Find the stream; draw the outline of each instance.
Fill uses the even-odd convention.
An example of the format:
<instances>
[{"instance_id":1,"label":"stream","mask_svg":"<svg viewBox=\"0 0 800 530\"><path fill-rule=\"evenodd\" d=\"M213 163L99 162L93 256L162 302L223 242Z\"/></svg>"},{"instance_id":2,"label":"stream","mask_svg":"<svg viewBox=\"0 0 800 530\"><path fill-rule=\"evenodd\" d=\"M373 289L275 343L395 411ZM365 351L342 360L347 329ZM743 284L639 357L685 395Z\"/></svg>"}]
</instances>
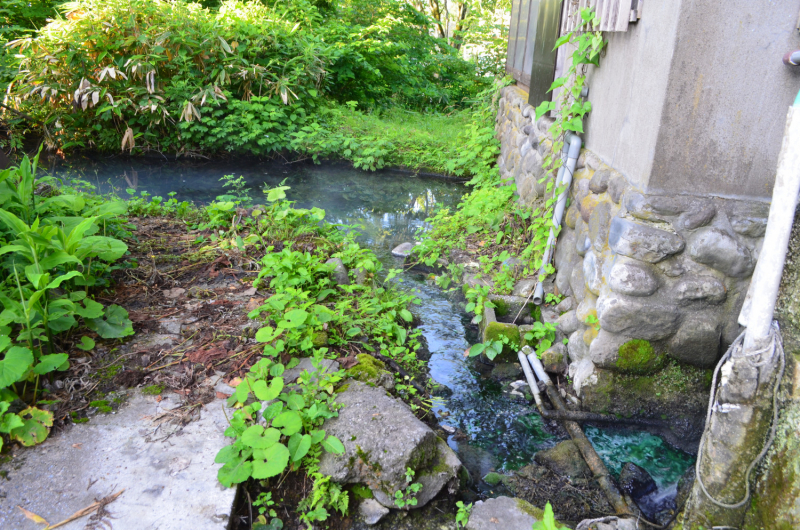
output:
<instances>
[{"instance_id":1,"label":"stream","mask_svg":"<svg viewBox=\"0 0 800 530\"><path fill-rule=\"evenodd\" d=\"M286 194L300 206L324 208L327 221L357 226L360 244L372 248L386 268L401 268L402 260L391 255L391 249L403 242L414 241L417 230L426 226L424 221L436 207L455 207L468 188L452 180L418 177L394 171L363 172L344 165L283 164L279 162L228 161L195 163L145 159L110 158L105 160L82 159L56 162L48 168L51 174L65 180L78 178L105 193L113 191L126 198L128 188L166 198L169 192L175 192L179 201L207 202L226 192L219 179L224 175L244 176L257 204L262 186L274 187L283 182L292 188ZM459 436L450 436L448 442L474 476L482 476L491 471L512 471L531 463L534 453L557 443L562 439L547 430L541 418L531 406L517 402L502 392L500 384L478 374L464 356L464 351L479 340L477 330L459 302L453 300L421 274L411 271L400 274L401 288L414 291L423 303L414 309L422 321L421 327L431 355L429 362L430 375L438 384L446 386L453 394L435 400L434 409L441 423L459 430ZM586 433L612 473L616 475L624 462L630 461L646 469L657 483L661 492L673 492L677 481L694 461L693 457L668 445L660 437L644 432L588 427ZM488 485L482 484L480 489L491 495Z\"/></svg>"}]
</instances>

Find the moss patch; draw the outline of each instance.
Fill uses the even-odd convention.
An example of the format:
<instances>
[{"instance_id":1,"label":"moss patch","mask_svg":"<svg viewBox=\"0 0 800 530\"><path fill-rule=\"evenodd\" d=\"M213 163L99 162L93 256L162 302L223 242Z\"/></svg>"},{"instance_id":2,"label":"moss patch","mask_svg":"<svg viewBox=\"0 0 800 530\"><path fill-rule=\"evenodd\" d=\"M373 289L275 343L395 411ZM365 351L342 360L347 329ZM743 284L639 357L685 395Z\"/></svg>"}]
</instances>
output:
<instances>
[{"instance_id":1,"label":"moss patch","mask_svg":"<svg viewBox=\"0 0 800 530\"><path fill-rule=\"evenodd\" d=\"M632 374L646 374L655 372L660 368L661 362L661 358L655 351L648 340L635 339L627 342L620 346L618 351L619 355L616 365L621 371Z\"/></svg>"},{"instance_id":2,"label":"moss patch","mask_svg":"<svg viewBox=\"0 0 800 530\"><path fill-rule=\"evenodd\" d=\"M385 363L368 354L357 354L358 364L348 369L348 375L353 378L362 382L377 382L383 373L388 373Z\"/></svg>"},{"instance_id":3,"label":"moss patch","mask_svg":"<svg viewBox=\"0 0 800 530\"><path fill-rule=\"evenodd\" d=\"M355 499L358 500L368 499L375 498L371 490L368 486L361 484L356 484L351 487L351 491Z\"/></svg>"},{"instance_id":4,"label":"moss patch","mask_svg":"<svg viewBox=\"0 0 800 530\"><path fill-rule=\"evenodd\" d=\"M491 341L500 341L505 343L501 354L494 358L494 362L513 362L518 359L516 351L520 344L520 334L519 329L516 325L497 322L490 322L483 331L483 342ZM503 338L507 339L505 342Z\"/></svg>"},{"instance_id":5,"label":"moss patch","mask_svg":"<svg viewBox=\"0 0 800 530\"><path fill-rule=\"evenodd\" d=\"M509 306L506 301L501 298L491 300L494 305L495 314L499 317L502 317L508 315L510 311Z\"/></svg>"},{"instance_id":6,"label":"moss patch","mask_svg":"<svg viewBox=\"0 0 800 530\"><path fill-rule=\"evenodd\" d=\"M516 501L518 509L524 513L533 517L539 521L543 520L544 516L543 510L537 508L528 502L522 499L517 498ZM557 520L557 525L561 525L560 524Z\"/></svg>"}]
</instances>

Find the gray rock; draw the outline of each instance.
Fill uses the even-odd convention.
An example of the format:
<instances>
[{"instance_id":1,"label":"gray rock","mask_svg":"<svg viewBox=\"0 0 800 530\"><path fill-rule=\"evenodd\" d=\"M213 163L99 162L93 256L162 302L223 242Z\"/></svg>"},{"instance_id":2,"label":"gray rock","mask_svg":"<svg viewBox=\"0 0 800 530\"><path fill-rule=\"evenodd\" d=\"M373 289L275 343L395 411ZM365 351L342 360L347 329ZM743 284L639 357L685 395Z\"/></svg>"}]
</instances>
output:
<instances>
[{"instance_id":1,"label":"gray rock","mask_svg":"<svg viewBox=\"0 0 800 530\"><path fill-rule=\"evenodd\" d=\"M302 358L296 367L285 370L282 376L287 385L290 384L295 383L300 376L305 370L312 374L316 371L311 358ZM338 371L340 365L337 361L328 359L323 359L320 364L320 371L322 374L327 373L332 373Z\"/></svg>"},{"instance_id":2,"label":"gray rock","mask_svg":"<svg viewBox=\"0 0 800 530\"><path fill-rule=\"evenodd\" d=\"M714 218L716 214L716 208L711 202L704 202L699 204L697 208L683 213L675 222L676 229L683 230L692 230L709 224Z\"/></svg>"},{"instance_id":3,"label":"gray rock","mask_svg":"<svg viewBox=\"0 0 800 530\"><path fill-rule=\"evenodd\" d=\"M532 515L542 513L524 500L502 496L484 501L477 501L474 505L466 526L466 530L530 530L535 523L541 519Z\"/></svg>"},{"instance_id":4,"label":"gray rock","mask_svg":"<svg viewBox=\"0 0 800 530\"><path fill-rule=\"evenodd\" d=\"M609 245L615 253L652 263L656 263L671 255L681 252L684 248L685 244L682 238L676 234L617 217L612 219L609 235Z\"/></svg>"},{"instance_id":5,"label":"gray rock","mask_svg":"<svg viewBox=\"0 0 800 530\"><path fill-rule=\"evenodd\" d=\"M730 234L717 227L707 227L699 230L690 237L687 251L693 260L720 271L729 276L740 278L748 277L752 274L756 261L749 249L740 243Z\"/></svg>"},{"instance_id":6,"label":"gray rock","mask_svg":"<svg viewBox=\"0 0 800 530\"><path fill-rule=\"evenodd\" d=\"M363 483L370 488L377 501L387 507L394 507L393 494L405 486L405 474L408 467L416 471L415 480L424 486L416 496L418 500L417 508L422 507L457 476L461 463L446 443L439 439L429 427L416 418L407 405L387 395L383 388L377 388L349 379L346 390L338 395L336 400L343 405L337 417L326 420L323 426L327 433L340 439L345 447L344 455L323 454L320 461L320 472L341 483Z\"/></svg>"},{"instance_id":7,"label":"gray rock","mask_svg":"<svg viewBox=\"0 0 800 530\"><path fill-rule=\"evenodd\" d=\"M613 177L609 179L607 191L610 197L615 204L619 204L622 197L624 193L628 186L628 182L623 176L619 175Z\"/></svg>"},{"instance_id":8,"label":"gray rock","mask_svg":"<svg viewBox=\"0 0 800 530\"><path fill-rule=\"evenodd\" d=\"M559 294L568 296L572 294L570 284L572 272L572 264L568 265L570 266L559 268L557 271L555 281L555 285L558 290Z\"/></svg>"},{"instance_id":9,"label":"gray rock","mask_svg":"<svg viewBox=\"0 0 800 530\"><path fill-rule=\"evenodd\" d=\"M596 368L589 358L585 358L580 361L570 364L569 369L569 375L573 381L573 387L577 395L581 398L583 387L593 385L597 383L598 379Z\"/></svg>"},{"instance_id":10,"label":"gray rock","mask_svg":"<svg viewBox=\"0 0 800 530\"><path fill-rule=\"evenodd\" d=\"M625 194L624 203L626 208L631 215L637 218L645 220L652 220L667 221L672 217L677 216L687 211L701 209L700 204L701 201L693 197L683 196L672 196L646 195L636 192L630 192Z\"/></svg>"},{"instance_id":11,"label":"gray rock","mask_svg":"<svg viewBox=\"0 0 800 530\"><path fill-rule=\"evenodd\" d=\"M633 296L650 296L658 289L659 285L658 279L649 266L643 262L624 259L618 259L611 269L608 281L610 288L617 293Z\"/></svg>"},{"instance_id":12,"label":"gray rock","mask_svg":"<svg viewBox=\"0 0 800 530\"><path fill-rule=\"evenodd\" d=\"M551 448L539 451L534 456L534 461L539 464L545 466L558 475L572 479L585 478L590 478L592 473L581 454L576 444L571 440L566 440Z\"/></svg>"},{"instance_id":13,"label":"gray rock","mask_svg":"<svg viewBox=\"0 0 800 530\"><path fill-rule=\"evenodd\" d=\"M537 283L536 279L531 278L527 278L521 280L517 282L512 291L512 296L514 296L526 298L531 295Z\"/></svg>"},{"instance_id":14,"label":"gray rock","mask_svg":"<svg viewBox=\"0 0 800 530\"><path fill-rule=\"evenodd\" d=\"M714 304L718 304L725 300L727 295L726 289L723 283L719 280L711 276L690 276L681 280L674 288L675 295L680 302L687 303L702 300Z\"/></svg>"},{"instance_id":15,"label":"gray rock","mask_svg":"<svg viewBox=\"0 0 800 530\"><path fill-rule=\"evenodd\" d=\"M557 342L552 346L541 354L541 361L546 372L561 374L565 372L567 367L568 353L566 346L562 342Z\"/></svg>"},{"instance_id":16,"label":"gray rock","mask_svg":"<svg viewBox=\"0 0 800 530\"><path fill-rule=\"evenodd\" d=\"M583 332L579 329L571 334L568 341L568 349L569 359L571 363L577 363L589 357L589 348L585 343L583 339Z\"/></svg>"},{"instance_id":17,"label":"gray rock","mask_svg":"<svg viewBox=\"0 0 800 530\"><path fill-rule=\"evenodd\" d=\"M601 252L606 246L608 241L609 229L611 214L611 205L607 202L601 202L595 207L590 216L588 224L588 235L596 252Z\"/></svg>"},{"instance_id":18,"label":"gray rock","mask_svg":"<svg viewBox=\"0 0 800 530\"><path fill-rule=\"evenodd\" d=\"M573 298L568 296L562 300L558 305L556 305L555 309L558 314L562 314L572 310L576 306L575 302Z\"/></svg>"},{"instance_id":19,"label":"gray rock","mask_svg":"<svg viewBox=\"0 0 800 530\"><path fill-rule=\"evenodd\" d=\"M569 284L571 289L572 295L576 300L579 303L585 298L585 288L584 275L582 263L578 263L573 267Z\"/></svg>"},{"instance_id":20,"label":"gray rock","mask_svg":"<svg viewBox=\"0 0 800 530\"><path fill-rule=\"evenodd\" d=\"M597 302L597 312L601 328L610 332L647 340L659 340L670 336L676 331L680 322L680 313L676 308L664 304L650 298L645 299L610 293L599 298Z\"/></svg>"},{"instance_id":21,"label":"gray rock","mask_svg":"<svg viewBox=\"0 0 800 530\"><path fill-rule=\"evenodd\" d=\"M376 525L384 516L388 514L390 510L382 505L374 499L364 499L359 506L359 513L363 519L365 524L370 525Z\"/></svg>"},{"instance_id":22,"label":"gray rock","mask_svg":"<svg viewBox=\"0 0 800 530\"><path fill-rule=\"evenodd\" d=\"M750 237L762 237L765 231L769 214L769 204L765 203L737 201L729 204L728 218L734 231L739 234Z\"/></svg>"},{"instance_id":23,"label":"gray rock","mask_svg":"<svg viewBox=\"0 0 800 530\"><path fill-rule=\"evenodd\" d=\"M600 169L595 172L589 184L589 188L592 193L599 194L606 192L608 188L611 175L611 170L607 169Z\"/></svg>"},{"instance_id":24,"label":"gray rock","mask_svg":"<svg viewBox=\"0 0 800 530\"><path fill-rule=\"evenodd\" d=\"M714 366L718 357L720 346L721 327L717 319L712 315L699 313L688 316L677 332L670 340L667 347L669 355L677 360L703 368L709 368Z\"/></svg>"},{"instance_id":25,"label":"gray rock","mask_svg":"<svg viewBox=\"0 0 800 530\"><path fill-rule=\"evenodd\" d=\"M556 322L557 330L564 334L567 337L579 329L580 323L576 315L576 311L572 310L565 313L558 318Z\"/></svg>"},{"instance_id":26,"label":"gray rock","mask_svg":"<svg viewBox=\"0 0 800 530\"><path fill-rule=\"evenodd\" d=\"M596 314L596 305L598 298L592 292L587 292L585 297L578 305L576 309L576 315L579 322L585 322L592 316Z\"/></svg>"},{"instance_id":27,"label":"gray rock","mask_svg":"<svg viewBox=\"0 0 800 530\"><path fill-rule=\"evenodd\" d=\"M602 265L593 251L588 251L584 257L583 264L583 269L586 288L595 295L599 295L600 290L603 284Z\"/></svg>"},{"instance_id":28,"label":"gray rock","mask_svg":"<svg viewBox=\"0 0 800 530\"><path fill-rule=\"evenodd\" d=\"M590 249L592 245L592 241L587 232L583 232L576 235L576 240L575 247L576 253L580 256L584 256L589 249Z\"/></svg>"},{"instance_id":29,"label":"gray rock","mask_svg":"<svg viewBox=\"0 0 800 530\"><path fill-rule=\"evenodd\" d=\"M568 208L566 213L564 217L564 223L568 228L573 229L575 228L577 220L580 216L580 211L574 204Z\"/></svg>"},{"instance_id":30,"label":"gray rock","mask_svg":"<svg viewBox=\"0 0 800 530\"><path fill-rule=\"evenodd\" d=\"M531 301L525 297L509 295L500 295L490 294L488 299L496 305L495 310L497 321L511 323L515 321L519 321L530 315L533 305Z\"/></svg>"},{"instance_id":31,"label":"gray rock","mask_svg":"<svg viewBox=\"0 0 800 530\"><path fill-rule=\"evenodd\" d=\"M367 277L368 273L367 270L361 267L359 267L354 269L355 281L357 285L367 285Z\"/></svg>"},{"instance_id":32,"label":"gray rock","mask_svg":"<svg viewBox=\"0 0 800 530\"><path fill-rule=\"evenodd\" d=\"M391 250L391 254L396 257L404 258L410 254L415 245L409 242L404 242L397 246Z\"/></svg>"},{"instance_id":33,"label":"gray rock","mask_svg":"<svg viewBox=\"0 0 800 530\"><path fill-rule=\"evenodd\" d=\"M658 263L657 266L663 274L671 278L679 277L686 272L686 268L681 257L676 255L675 257L667 259Z\"/></svg>"},{"instance_id":34,"label":"gray rock","mask_svg":"<svg viewBox=\"0 0 800 530\"><path fill-rule=\"evenodd\" d=\"M562 229L557 241L554 256L554 263L557 270L559 270L567 266L572 263L576 256L575 243L576 234L574 230L568 229Z\"/></svg>"},{"instance_id":35,"label":"gray rock","mask_svg":"<svg viewBox=\"0 0 800 530\"><path fill-rule=\"evenodd\" d=\"M605 329L601 329L596 338L592 342L589 348L589 357L594 365L608 369L615 369L619 356L619 347L632 339L627 336L609 332Z\"/></svg>"},{"instance_id":36,"label":"gray rock","mask_svg":"<svg viewBox=\"0 0 800 530\"><path fill-rule=\"evenodd\" d=\"M326 261L326 264L334 266L332 273L333 280L339 285L349 285L350 281L348 275L348 271L343 262L340 258L331 258Z\"/></svg>"}]
</instances>

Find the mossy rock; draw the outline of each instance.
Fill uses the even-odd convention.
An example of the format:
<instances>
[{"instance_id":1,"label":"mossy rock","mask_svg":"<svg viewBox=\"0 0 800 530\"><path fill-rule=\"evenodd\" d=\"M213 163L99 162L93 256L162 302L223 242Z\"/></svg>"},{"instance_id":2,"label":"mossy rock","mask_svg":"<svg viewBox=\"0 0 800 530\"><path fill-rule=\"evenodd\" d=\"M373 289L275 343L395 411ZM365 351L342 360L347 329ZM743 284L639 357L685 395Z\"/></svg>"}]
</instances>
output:
<instances>
[{"instance_id":1,"label":"mossy rock","mask_svg":"<svg viewBox=\"0 0 800 530\"><path fill-rule=\"evenodd\" d=\"M368 354L357 354L358 363L348 370L348 375L356 380L367 383L378 383L384 374L388 374L389 372L386 367L385 363Z\"/></svg>"},{"instance_id":2,"label":"mossy rock","mask_svg":"<svg viewBox=\"0 0 800 530\"><path fill-rule=\"evenodd\" d=\"M638 375L653 374L663 367L663 356L658 354L649 341L640 339L633 339L621 345L618 350L618 358L615 365L618 369L624 373Z\"/></svg>"},{"instance_id":3,"label":"mossy rock","mask_svg":"<svg viewBox=\"0 0 800 530\"><path fill-rule=\"evenodd\" d=\"M326 331L318 331L314 333L312 339L312 343L315 348L319 348L327 345L329 341L329 337Z\"/></svg>"},{"instance_id":4,"label":"mossy rock","mask_svg":"<svg viewBox=\"0 0 800 530\"><path fill-rule=\"evenodd\" d=\"M492 360L496 363L505 363L518 361L517 349L520 347L520 334L519 329L516 325L498 322L489 322L483 332L483 342L494 341L500 341L504 343L503 351ZM508 341L503 341L504 337Z\"/></svg>"},{"instance_id":5,"label":"mossy rock","mask_svg":"<svg viewBox=\"0 0 800 530\"><path fill-rule=\"evenodd\" d=\"M351 487L351 492L355 500L359 500L375 498L371 490L368 486L361 484L356 484Z\"/></svg>"}]
</instances>

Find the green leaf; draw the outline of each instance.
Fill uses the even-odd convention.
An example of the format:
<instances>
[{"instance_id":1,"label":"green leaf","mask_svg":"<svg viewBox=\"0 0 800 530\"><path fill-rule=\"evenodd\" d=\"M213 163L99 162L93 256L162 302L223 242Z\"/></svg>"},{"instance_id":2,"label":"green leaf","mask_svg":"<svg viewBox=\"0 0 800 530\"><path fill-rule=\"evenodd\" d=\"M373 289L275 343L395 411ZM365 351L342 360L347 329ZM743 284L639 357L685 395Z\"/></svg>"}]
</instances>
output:
<instances>
[{"instance_id":1,"label":"green leaf","mask_svg":"<svg viewBox=\"0 0 800 530\"><path fill-rule=\"evenodd\" d=\"M284 386L284 380L280 377L276 377L271 380L269 386L267 384L264 380L255 381L252 386L252 389L257 399L264 401L270 401L278 397Z\"/></svg>"},{"instance_id":2,"label":"green leaf","mask_svg":"<svg viewBox=\"0 0 800 530\"><path fill-rule=\"evenodd\" d=\"M276 401L269 406L262 412L262 416L267 423L272 420L276 417L283 411L284 405L283 401Z\"/></svg>"},{"instance_id":3,"label":"green leaf","mask_svg":"<svg viewBox=\"0 0 800 530\"><path fill-rule=\"evenodd\" d=\"M474 357L479 355L485 350L486 346L482 343L478 343L470 347L469 351L469 355L470 357Z\"/></svg>"},{"instance_id":4,"label":"green leaf","mask_svg":"<svg viewBox=\"0 0 800 530\"><path fill-rule=\"evenodd\" d=\"M128 249L127 245L121 241L114 238L103 236L89 236L82 239L79 245L77 253L79 255L96 256L105 261L111 262L116 260L123 256Z\"/></svg>"},{"instance_id":5,"label":"green leaf","mask_svg":"<svg viewBox=\"0 0 800 530\"><path fill-rule=\"evenodd\" d=\"M77 347L85 351L88 351L94 348L96 344L94 340L87 336L81 336L81 344L77 345Z\"/></svg>"},{"instance_id":6,"label":"green leaf","mask_svg":"<svg viewBox=\"0 0 800 530\"><path fill-rule=\"evenodd\" d=\"M40 361L33 369L34 373L41 375L57 370L62 370L69 367L68 360L69 356L65 353L60 353L58 354L51 354L40 357ZM65 368L62 367L66 364Z\"/></svg>"},{"instance_id":7,"label":"green leaf","mask_svg":"<svg viewBox=\"0 0 800 530\"><path fill-rule=\"evenodd\" d=\"M319 443L325 438L326 434L325 430L319 429L320 430L315 430L310 432L310 433L312 444L317 444Z\"/></svg>"},{"instance_id":8,"label":"green leaf","mask_svg":"<svg viewBox=\"0 0 800 530\"><path fill-rule=\"evenodd\" d=\"M53 289L57 288L65 281L75 277L79 277L83 278L83 274L77 271L70 271L63 275L61 275L49 283L46 287L48 289Z\"/></svg>"},{"instance_id":9,"label":"green leaf","mask_svg":"<svg viewBox=\"0 0 800 530\"><path fill-rule=\"evenodd\" d=\"M271 342L280 333L276 333L276 330L269 326L267 326L258 330L255 335L255 339L259 342L263 343L267 342Z\"/></svg>"},{"instance_id":10,"label":"green leaf","mask_svg":"<svg viewBox=\"0 0 800 530\"><path fill-rule=\"evenodd\" d=\"M344 454L345 450L344 446L340 440L334 436L329 436L321 442L323 447L327 452L334 454Z\"/></svg>"},{"instance_id":11,"label":"green leaf","mask_svg":"<svg viewBox=\"0 0 800 530\"><path fill-rule=\"evenodd\" d=\"M77 304L75 307L75 313L84 318L92 319L101 317L103 315L104 309L103 305L93 300L86 298L84 301L84 308Z\"/></svg>"},{"instance_id":12,"label":"green leaf","mask_svg":"<svg viewBox=\"0 0 800 530\"><path fill-rule=\"evenodd\" d=\"M412 322L413 320L413 316L411 312L406 309L401 309L400 314L401 318L407 322Z\"/></svg>"},{"instance_id":13,"label":"green leaf","mask_svg":"<svg viewBox=\"0 0 800 530\"><path fill-rule=\"evenodd\" d=\"M324 300L331 294L337 292L333 289L325 289L320 292L320 293L315 300L319 302Z\"/></svg>"},{"instance_id":14,"label":"green leaf","mask_svg":"<svg viewBox=\"0 0 800 530\"><path fill-rule=\"evenodd\" d=\"M14 429L25 425L22 419L19 415L12 413L5 413L5 412L10 404L7 402L0 402L0 426L0 433L10 433Z\"/></svg>"},{"instance_id":15,"label":"green leaf","mask_svg":"<svg viewBox=\"0 0 800 530\"><path fill-rule=\"evenodd\" d=\"M308 434L300 436L300 433L296 433L289 441L288 448L291 454L291 458L293 462L297 462L305 456L311 448L312 442L312 438Z\"/></svg>"},{"instance_id":16,"label":"green leaf","mask_svg":"<svg viewBox=\"0 0 800 530\"><path fill-rule=\"evenodd\" d=\"M224 464L229 462L236 458L238 458L241 452L239 448L235 444L231 444L224 447L218 452L215 458L214 462Z\"/></svg>"},{"instance_id":17,"label":"green leaf","mask_svg":"<svg viewBox=\"0 0 800 530\"><path fill-rule=\"evenodd\" d=\"M284 320L279 323L279 327L288 328L296 328L304 324L305 321L308 316L307 312L301 309L294 309L287 312L284 316Z\"/></svg>"},{"instance_id":18,"label":"green leaf","mask_svg":"<svg viewBox=\"0 0 800 530\"><path fill-rule=\"evenodd\" d=\"M300 415L294 411L284 411L273 420L272 426L282 428L282 433L285 435L290 436L295 433L300 431L302 428L302 421Z\"/></svg>"},{"instance_id":19,"label":"green leaf","mask_svg":"<svg viewBox=\"0 0 800 530\"><path fill-rule=\"evenodd\" d=\"M264 429L264 427L260 425L253 425L245 430L240 439L244 444L255 449L267 449L279 441L281 434L277 429L271 428Z\"/></svg>"},{"instance_id":20,"label":"green leaf","mask_svg":"<svg viewBox=\"0 0 800 530\"><path fill-rule=\"evenodd\" d=\"M554 46L553 51L557 50L556 49L569 41L573 34L574 33L570 32L557 39Z\"/></svg>"},{"instance_id":21,"label":"green leaf","mask_svg":"<svg viewBox=\"0 0 800 530\"><path fill-rule=\"evenodd\" d=\"M224 486L228 487L245 481L251 476L253 465L248 456L241 455L233 458L224 465L218 472L218 479Z\"/></svg>"},{"instance_id":22,"label":"green leaf","mask_svg":"<svg viewBox=\"0 0 800 530\"><path fill-rule=\"evenodd\" d=\"M98 333L101 337L106 339L115 338L121 338L135 334L134 333L131 320L128 317L128 312L120 306L116 305L112 305L106 308L104 317L91 319L87 319L86 323L88 328Z\"/></svg>"},{"instance_id":23,"label":"green leaf","mask_svg":"<svg viewBox=\"0 0 800 530\"><path fill-rule=\"evenodd\" d=\"M10 348L6 353L4 358L0 363L0 388L4 388L9 386L17 381L21 378L34 362L34 358L32 352L27 348L15 346Z\"/></svg>"},{"instance_id":24,"label":"green leaf","mask_svg":"<svg viewBox=\"0 0 800 530\"><path fill-rule=\"evenodd\" d=\"M280 186L269 190L267 194L267 200L270 202L275 202L286 198L285 190L291 189L289 186Z\"/></svg>"},{"instance_id":25,"label":"green leaf","mask_svg":"<svg viewBox=\"0 0 800 530\"><path fill-rule=\"evenodd\" d=\"M290 456L290 452L288 448L282 444L278 443L262 451L255 451L252 470L252 477L259 480L266 479L281 474L287 467Z\"/></svg>"},{"instance_id":26,"label":"green leaf","mask_svg":"<svg viewBox=\"0 0 800 530\"><path fill-rule=\"evenodd\" d=\"M305 406L305 401L301 395L295 394L290 394L286 400L287 405L290 410L295 410L295 411L303 409Z\"/></svg>"},{"instance_id":27,"label":"green leaf","mask_svg":"<svg viewBox=\"0 0 800 530\"><path fill-rule=\"evenodd\" d=\"M51 412L33 407L29 407L19 413L24 424L11 430L10 435L25 446L32 446L42 442L47 438L50 428L53 424L53 416Z\"/></svg>"}]
</instances>

